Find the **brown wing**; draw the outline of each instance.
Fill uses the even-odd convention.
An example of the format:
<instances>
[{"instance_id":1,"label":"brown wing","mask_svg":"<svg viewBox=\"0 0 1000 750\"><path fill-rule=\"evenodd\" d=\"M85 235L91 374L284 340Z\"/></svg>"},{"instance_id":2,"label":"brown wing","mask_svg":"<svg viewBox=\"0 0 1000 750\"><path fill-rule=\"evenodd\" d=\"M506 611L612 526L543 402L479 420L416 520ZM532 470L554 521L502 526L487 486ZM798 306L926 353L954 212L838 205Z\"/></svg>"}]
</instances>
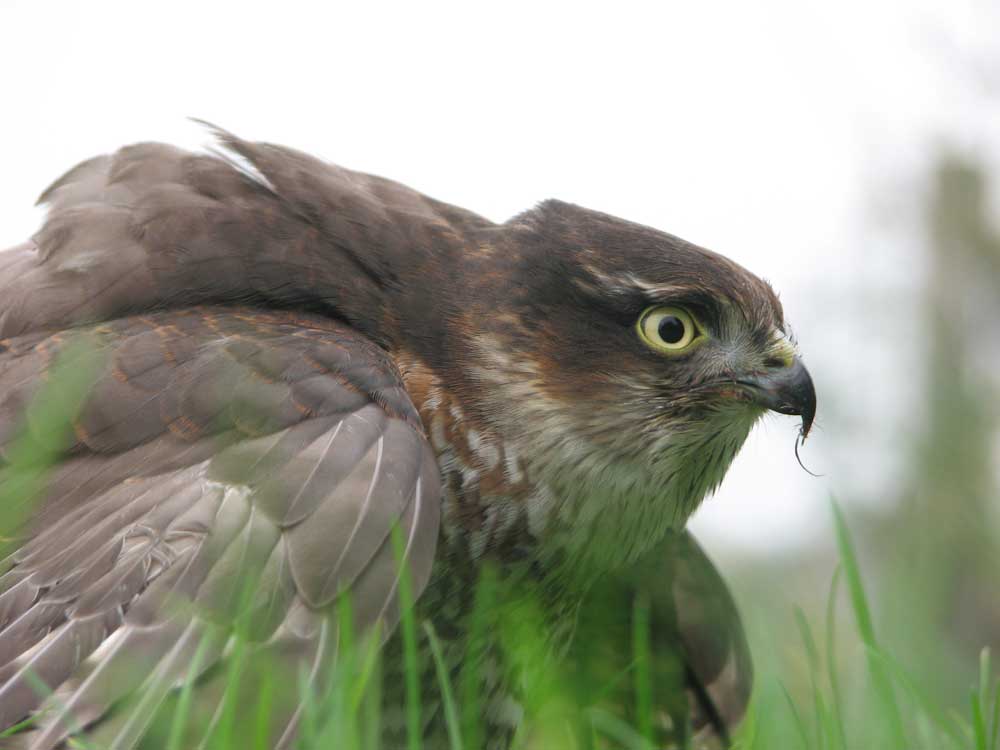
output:
<instances>
[{"instance_id":1,"label":"brown wing","mask_svg":"<svg viewBox=\"0 0 1000 750\"><path fill-rule=\"evenodd\" d=\"M0 726L6 727L41 709L45 710L29 747L53 747L71 727L91 725L131 691L142 687L147 716L134 716L103 737L116 747L129 747L140 737L149 713L187 671L195 651L205 642L204 671L224 654L241 593L247 593L251 638L261 648L302 663L312 674L336 641L332 616L340 593L350 590L358 627L396 623L396 574L390 530L400 525L417 591L427 582L438 531L439 472L415 414L388 355L349 329L317 317L243 309L201 308L114 320L96 331L105 364L73 427L73 446L48 479L44 498L30 523L31 536L12 557L0 585ZM71 335L30 335L5 341L0 361L0 426L7 429L0 450L10 456L17 434L8 427L23 415ZM20 444L46 441L29 419ZM39 680L56 694L43 700Z\"/></svg>"},{"instance_id":2,"label":"brown wing","mask_svg":"<svg viewBox=\"0 0 1000 750\"><path fill-rule=\"evenodd\" d=\"M249 590L249 635L256 646L283 661L315 677L336 641L332 616L342 592L350 590L358 626L395 622L396 572L389 536L399 525L418 593L428 576L438 531L439 479L437 467L396 369L379 344L389 342L395 308L387 294L421 278L428 248L457 247L463 228L489 223L388 180L356 173L283 148L218 134L236 158L190 153L160 144L140 144L79 164L43 194L49 217L31 243L0 253L0 497L22 500L12 466L31 452L58 459L17 549L0 572L0 728L36 713L36 729L16 740L20 746L53 747L72 725L94 728L104 744L134 746L157 706L202 647L201 673L229 654L234 613ZM70 427L70 449L47 434L46 413L70 418L69 403L29 409L36 397L62 398L39 389L61 357L71 357L73 331L86 326L99 345L100 378ZM144 697L132 710L107 712L140 686ZM295 722L292 708L277 735ZM40 698L39 679L54 696Z\"/></svg>"},{"instance_id":3,"label":"brown wing","mask_svg":"<svg viewBox=\"0 0 1000 750\"><path fill-rule=\"evenodd\" d=\"M0 339L44 328L58 329L150 310L222 303L306 308L335 315L380 344L389 338L393 316L399 314L399 289L419 288L438 272L436 258L464 245L465 231L491 223L471 213L433 200L399 183L341 168L285 147L247 142L226 133L218 133L224 145L250 166L243 169L218 156L192 153L159 143L136 144L78 165L46 190L39 201L50 209L45 224L30 244L0 254Z\"/></svg>"},{"instance_id":4,"label":"brown wing","mask_svg":"<svg viewBox=\"0 0 1000 750\"><path fill-rule=\"evenodd\" d=\"M614 711L628 711L639 703L632 680L622 680L622 662L631 664L638 604L648 613L649 663L649 693L655 726L659 726L664 746L687 746L692 729L702 743L714 742L728 748L730 732L743 717L751 693L753 673L749 649L735 604L719 573L691 535L685 531L668 535L663 542L634 565L598 580L589 593L575 621L579 644L574 660L585 669L605 670L580 682L602 686L595 702Z\"/></svg>"},{"instance_id":5,"label":"brown wing","mask_svg":"<svg viewBox=\"0 0 1000 750\"><path fill-rule=\"evenodd\" d=\"M743 717L750 698L753 680L753 669L749 647L734 600L720 574L690 533L685 532L667 537L664 566L672 574L670 591L674 622L679 638L694 728L707 730L727 744L730 731ZM660 649L668 648L664 638L671 628L662 628ZM654 645L657 639L654 629Z\"/></svg>"}]
</instances>

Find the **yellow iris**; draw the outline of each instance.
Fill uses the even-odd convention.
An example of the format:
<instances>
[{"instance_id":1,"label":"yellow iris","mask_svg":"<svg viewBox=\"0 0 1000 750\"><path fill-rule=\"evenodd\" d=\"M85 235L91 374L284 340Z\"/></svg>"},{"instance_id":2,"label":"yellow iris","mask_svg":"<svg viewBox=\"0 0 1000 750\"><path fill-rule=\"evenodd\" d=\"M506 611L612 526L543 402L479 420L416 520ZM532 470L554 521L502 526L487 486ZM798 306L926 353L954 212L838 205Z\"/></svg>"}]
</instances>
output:
<instances>
[{"instance_id":1,"label":"yellow iris","mask_svg":"<svg viewBox=\"0 0 1000 750\"><path fill-rule=\"evenodd\" d=\"M637 329L641 339L652 348L663 353L674 354L682 352L701 339L702 335L691 315L682 308L667 306L653 306L644 311L637 322Z\"/></svg>"}]
</instances>

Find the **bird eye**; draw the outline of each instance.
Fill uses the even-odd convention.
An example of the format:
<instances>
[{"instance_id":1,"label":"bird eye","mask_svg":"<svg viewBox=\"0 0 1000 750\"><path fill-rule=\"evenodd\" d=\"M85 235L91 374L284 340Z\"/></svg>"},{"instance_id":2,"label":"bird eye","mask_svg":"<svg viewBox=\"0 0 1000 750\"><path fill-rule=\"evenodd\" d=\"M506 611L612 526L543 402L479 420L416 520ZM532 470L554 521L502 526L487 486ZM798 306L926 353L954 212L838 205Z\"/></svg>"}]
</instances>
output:
<instances>
[{"instance_id":1,"label":"bird eye","mask_svg":"<svg viewBox=\"0 0 1000 750\"><path fill-rule=\"evenodd\" d=\"M655 306L647 309L639 318L637 328L641 339L652 348L658 351L668 353L677 353L686 349L702 335L690 314L681 308L665 306Z\"/></svg>"}]
</instances>

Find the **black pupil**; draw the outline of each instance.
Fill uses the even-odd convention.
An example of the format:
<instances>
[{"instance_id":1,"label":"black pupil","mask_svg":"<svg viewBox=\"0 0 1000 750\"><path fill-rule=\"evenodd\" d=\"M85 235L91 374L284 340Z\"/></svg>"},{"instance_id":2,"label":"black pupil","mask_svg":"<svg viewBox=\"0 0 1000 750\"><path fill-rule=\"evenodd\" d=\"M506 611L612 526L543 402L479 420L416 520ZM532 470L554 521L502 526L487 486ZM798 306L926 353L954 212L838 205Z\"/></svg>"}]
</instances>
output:
<instances>
[{"instance_id":1,"label":"black pupil","mask_svg":"<svg viewBox=\"0 0 1000 750\"><path fill-rule=\"evenodd\" d=\"M662 340L669 344L675 344L679 342L683 339L685 332L685 327L683 322L676 316L666 316L659 322L658 333Z\"/></svg>"}]
</instances>

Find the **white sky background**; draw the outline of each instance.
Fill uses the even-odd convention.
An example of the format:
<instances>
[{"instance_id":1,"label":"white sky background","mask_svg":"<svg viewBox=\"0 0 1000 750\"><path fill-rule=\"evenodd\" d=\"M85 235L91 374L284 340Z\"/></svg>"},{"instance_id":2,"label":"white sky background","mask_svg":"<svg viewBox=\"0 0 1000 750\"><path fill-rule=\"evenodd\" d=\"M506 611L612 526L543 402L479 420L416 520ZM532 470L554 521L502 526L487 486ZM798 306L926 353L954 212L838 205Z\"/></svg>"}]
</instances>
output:
<instances>
[{"instance_id":1,"label":"white sky background","mask_svg":"<svg viewBox=\"0 0 1000 750\"><path fill-rule=\"evenodd\" d=\"M906 424L906 350L913 351L906 307L884 303L920 285L920 246L913 242L913 189L939 141L985 151L1000 163L1000 111L967 76L992 38L1000 38L1000 16L974 0L890 0L886 2L620 3L589 11L585 4L393 4L269 2L0 2L0 246L17 244L38 227L34 199L48 183L79 160L137 140L162 140L197 148L209 139L184 117L200 116L246 137L285 143L352 168L382 174L500 221L550 196L650 224L726 254L775 283L818 385L822 429L807 444L802 458L826 477L814 480L799 469L791 452L797 426L792 418L770 418L750 440L718 495L700 510L693 524L710 548L749 549L810 545L827 533L827 496L841 487L875 496L893 486L895 433ZM856 314L857 296L881 299L875 320ZM847 449L829 434L844 424L853 430ZM837 404L838 419L824 420L823 405Z\"/></svg>"}]
</instances>

